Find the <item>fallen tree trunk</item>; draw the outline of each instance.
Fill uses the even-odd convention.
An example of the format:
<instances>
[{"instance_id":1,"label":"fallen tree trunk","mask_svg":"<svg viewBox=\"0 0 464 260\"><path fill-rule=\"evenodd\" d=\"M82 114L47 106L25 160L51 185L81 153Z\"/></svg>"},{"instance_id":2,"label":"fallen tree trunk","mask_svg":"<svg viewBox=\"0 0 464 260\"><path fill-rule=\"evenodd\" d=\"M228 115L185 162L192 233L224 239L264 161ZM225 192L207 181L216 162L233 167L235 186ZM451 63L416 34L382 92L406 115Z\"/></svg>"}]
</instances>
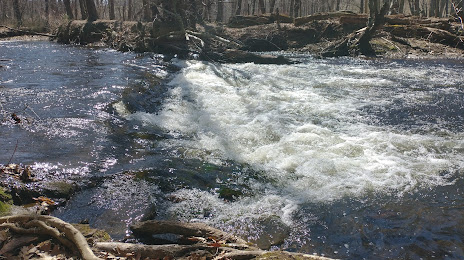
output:
<instances>
[{"instance_id":1,"label":"fallen tree trunk","mask_svg":"<svg viewBox=\"0 0 464 260\"><path fill-rule=\"evenodd\" d=\"M449 32L445 30L437 28L427 27L416 25L409 25L411 26L403 25L398 25L394 26L384 26L385 30L393 35L398 37L409 38L420 38L425 39L433 43L438 43L446 45L451 47L456 48L464 49L464 45L463 38Z\"/></svg>"},{"instance_id":2,"label":"fallen tree trunk","mask_svg":"<svg viewBox=\"0 0 464 260\"><path fill-rule=\"evenodd\" d=\"M247 244L246 241L230 234L214 228L202 223L186 223L170 221L157 221L154 220L141 222L131 226L131 230L137 235L145 235L162 234L169 233L181 235L185 236L204 237L213 237L217 240L223 240L230 243L238 243Z\"/></svg>"},{"instance_id":3,"label":"fallen tree trunk","mask_svg":"<svg viewBox=\"0 0 464 260\"><path fill-rule=\"evenodd\" d=\"M6 28L7 29L13 32L17 32L19 35L17 36L24 35L31 35L42 36L54 38L56 37L56 35L44 33L35 32L31 31L17 29L2 25L0 25L0 27Z\"/></svg>"},{"instance_id":4,"label":"fallen tree trunk","mask_svg":"<svg viewBox=\"0 0 464 260\"><path fill-rule=\"evenodd\" d=\"M136 244L116 242L100 242L96 243L94 247L99 250L105 251L119 256L124 256L129 254L136 255L142 258L152 258L156 257L156 259L175 259L188 256L192 252L200 250L206 250L208 246L202 245L179 245L175 244L161 245L152 245Z\"/></svg>"}]
</instances>

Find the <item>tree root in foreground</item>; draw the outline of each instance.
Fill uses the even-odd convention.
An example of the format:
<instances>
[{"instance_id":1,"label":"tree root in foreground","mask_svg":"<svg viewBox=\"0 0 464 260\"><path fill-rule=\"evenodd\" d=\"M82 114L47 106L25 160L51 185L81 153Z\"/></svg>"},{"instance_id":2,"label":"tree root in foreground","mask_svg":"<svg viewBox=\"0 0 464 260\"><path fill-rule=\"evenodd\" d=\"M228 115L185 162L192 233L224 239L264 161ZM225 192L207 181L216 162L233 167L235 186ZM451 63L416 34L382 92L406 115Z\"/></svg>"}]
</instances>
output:
<instances>
[{"instance_id":1,"label":"tree root in foreground","mask_svg":"<svg viewBox=\"0 0 464 260\"><path fill-rule=\"evenodd\" d=\"M55 217L42 215L19 215L15 216L9 216L0 218L0 228L4 229L8 229L12 232L19 234L28 235L49 236L58 240L63 245L71 251L75 251L85 260L96 260L98 259L90 248L85 238L74 226Z\"/></svg>"},{"instance_id":2,"label":"tree root in foreground","mask_svg":"<svg viewBox=\"0 0 464 260\"><path fill-rule=\"evenodd\" d=\"M98 242L94 244L92 249L88 244L86 238L72 225L52 216L36 215L19 215L0 218L0 230L5 230L21 236L12 243L4 243L0 251L0 259L3 254L16 248L22 248L31 251L31 244L37 242L38 237L44 237L53 238L66 248L66 252L73 252L71 258L75 260L75 255L85 260L108 259L216 259L304 259L323 260L328 258L310 255L285 252L271 252L262 250L237 237L206 225L198 223L184 223L168 221L151 221L141 222L131 227L135 234L144 235L164 234L168 233L181 235L192 243L188 245L173 244L157 245L150 245L113 242ZM35 250L54 251L57 246L52 247L52 241L44 244ZM38 258L17 257L21 259L36 259ZM65 257L49 258L50 259L66 259ZM0 245L3 241L1 237L3 233L0 233Z\"/></svg>"}]
</instances>

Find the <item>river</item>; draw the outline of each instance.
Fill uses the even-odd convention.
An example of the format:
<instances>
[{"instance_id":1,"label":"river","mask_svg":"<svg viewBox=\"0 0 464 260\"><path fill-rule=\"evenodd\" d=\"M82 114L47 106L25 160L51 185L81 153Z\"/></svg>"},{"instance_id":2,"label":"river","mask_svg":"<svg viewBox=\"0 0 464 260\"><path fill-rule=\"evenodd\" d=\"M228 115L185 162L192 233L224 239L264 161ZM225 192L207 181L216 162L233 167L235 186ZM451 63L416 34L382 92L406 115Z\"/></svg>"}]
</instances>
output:
<instances>
[{"instance_id":1,"label":"river","mask_svg":"<svg viewBox=\"0 0 464 260\"><path fill-rule=\"evenodd\" d=\"M172 60L166 63L161 55L121 53L105 49L94 49L43 42L0 42L0 97L2 122L0 126L1 163L7 163L13 154L13 161L33 165L38 179L76 181L83 187L65 206L55 211L54 215L70 222L88 221L94 227L105 229L117 240L130 235L127 226L142 219L169 219L204 222L248 239L268 248L316 254L345 259L419 259L423 258L464 259L464 199L463 195L464 143L464 64L458 60L414 60L316 59L309 56L286 54L301 63L293 65L218 64L197 61ZM8 119L12 111L24 119L22 125L14 125Z\"/></svg>"}]
</instances>

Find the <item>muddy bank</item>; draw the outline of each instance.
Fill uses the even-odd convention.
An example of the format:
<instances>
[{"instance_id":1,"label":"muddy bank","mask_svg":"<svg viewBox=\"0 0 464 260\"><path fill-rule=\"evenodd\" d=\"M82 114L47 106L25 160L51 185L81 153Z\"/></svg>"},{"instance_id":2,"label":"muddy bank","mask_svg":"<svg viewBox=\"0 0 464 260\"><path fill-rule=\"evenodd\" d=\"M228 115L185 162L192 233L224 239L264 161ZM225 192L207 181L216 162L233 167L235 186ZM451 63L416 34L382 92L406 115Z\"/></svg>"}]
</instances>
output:
<instances>
[{"instance_id":1,"label":"muddy bank","mask_svg":"<svg viewBox=\"0 0 464 260\"><path fill-rule=\"evenodd\" d=\"M204 60L224 62L248 62L286 64L291 62L280 57L268 57L264 59L254 52L286 51L310 53L317 56L328 46L352 33L365 27L368 16L346 12L336 12L319 14L293 19L283 16L238 16L231 20L229 24L225 25L208 24L198 25L195 30L173 31L168 27L158 24L134 22L106 21L101 20L91 23L84 21L73 21L61 26L58 31L57 38L58 42L111 47L120 51L151 52L173 55L183 58L199 58ZM425 18L400 15L386 16L386 23L375 35L371 42L377 56L391 58L464 58L464 39L462 25L453 19Z\"/></svg>"}]
</instances>

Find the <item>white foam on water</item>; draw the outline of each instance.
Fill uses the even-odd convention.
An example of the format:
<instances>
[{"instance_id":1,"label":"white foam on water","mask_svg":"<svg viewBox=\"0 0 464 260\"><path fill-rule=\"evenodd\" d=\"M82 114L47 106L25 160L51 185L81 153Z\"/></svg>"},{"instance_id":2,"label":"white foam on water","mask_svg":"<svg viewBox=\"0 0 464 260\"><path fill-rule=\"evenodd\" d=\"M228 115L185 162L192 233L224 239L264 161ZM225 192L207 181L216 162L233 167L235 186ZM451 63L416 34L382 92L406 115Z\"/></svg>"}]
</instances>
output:
<instances>
[{"instance_id":1,"label":"white foam on water","mask_svg":"<svg viewBox=\"0 0 464 260\"><path fill-rule=\"evenodd\" d=\"M408 91L402 82L412 85L419 84L452 84L463 80L462 75L447 71L448 78L444 79L429 69L391 65L384 68L375 67L366 62L352 65L336 65L321 61L305 64L285 66L245 64L233 65L217 65L195 61L184 63L184 68L170 83L172 88L162 110L156 114L138 112L129 116L129 119L164 129L177 137L163 144L171 148L182 147L187 151L182 155L215 163L231 159L248 165L264 173L275 182L265 187L266 193L226 203L210 192L186 189L178 191L177 195L187 199L188 203L181 203L171 209L183 218L202 218L199 209L207 207L214 208L213 221L225 221L250 214L256 216L264 213L279 216L287 223L291 222L291 212L297 209L296 205L307 202L326 202L336 200L346 196L355 197L369 192L403 194L423 187L450 184L443 172L453 172L464 167L464 135L460 133L448 133L442 137L431 133L418 133L397 129L393 126L379 126L371 123L360 111L366 105L388 105L396 98L408 102L426 102L428 97Z\"/></svg>"}]
</instances>

